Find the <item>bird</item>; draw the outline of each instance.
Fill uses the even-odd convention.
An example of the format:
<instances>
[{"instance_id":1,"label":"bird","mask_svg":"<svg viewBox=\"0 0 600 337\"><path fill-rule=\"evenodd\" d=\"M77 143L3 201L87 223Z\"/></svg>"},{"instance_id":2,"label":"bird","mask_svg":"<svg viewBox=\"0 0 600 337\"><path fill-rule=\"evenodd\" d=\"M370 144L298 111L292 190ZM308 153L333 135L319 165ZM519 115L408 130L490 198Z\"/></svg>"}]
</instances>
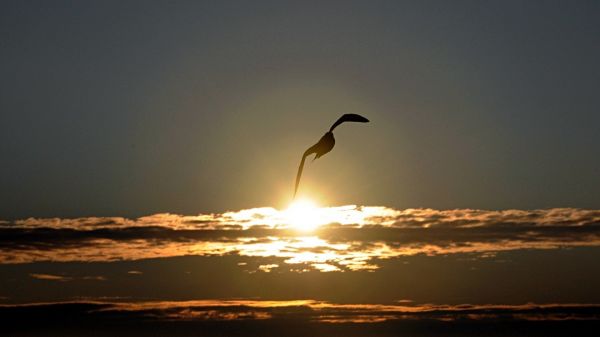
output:
<instances>
[{"instance_id":1,"label":"bird","mask_svg":"<svg viewBox=\"0 0 600 337\"><path fill-rule=\"evenodd\" d=\"M315 155L313 161L321 157L331 151L335 144L335 139L333 133L333 131L336 127L345 122L354 122L369 123L368 119L357 114L344 114L332 125L328 132L325 133L317 143L310 147L304 152L298 170L295 183L294 198L296 196L300 181L306 157L307 157L314 153Z\"/></svg>"}]
</instances>

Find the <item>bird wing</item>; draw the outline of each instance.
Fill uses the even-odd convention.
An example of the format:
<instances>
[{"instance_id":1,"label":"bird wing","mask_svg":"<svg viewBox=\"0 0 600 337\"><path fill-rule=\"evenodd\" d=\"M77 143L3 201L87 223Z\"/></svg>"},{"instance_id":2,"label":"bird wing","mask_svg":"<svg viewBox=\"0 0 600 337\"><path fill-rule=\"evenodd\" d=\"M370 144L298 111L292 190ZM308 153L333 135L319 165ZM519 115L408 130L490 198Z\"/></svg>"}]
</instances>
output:
<instances>
[{"instance_id":1,"label":"bird wing","mask_svg":"<svg viewBox=\"0 0 600 337\"><path fill-rule=\"evenodd\" d=\"M295 198L299 185L306 157L314 153L316 153L316 148L317 144L315 144L305 151L303 155L298 169L295 186L294 194L294 198Z\"/></svg>"},{"instance_id":2,"label":"bird wing","mask_svg":"<svg viewBox=\"0 0 600 337\"><path fill-rule=\"evenodd\" d=\"M360 122L365 123L370 121L366 118L357 114L344 114L332 125L329 131L333 131L337 126L345 122Z\"/></svg>"}]
</instances>

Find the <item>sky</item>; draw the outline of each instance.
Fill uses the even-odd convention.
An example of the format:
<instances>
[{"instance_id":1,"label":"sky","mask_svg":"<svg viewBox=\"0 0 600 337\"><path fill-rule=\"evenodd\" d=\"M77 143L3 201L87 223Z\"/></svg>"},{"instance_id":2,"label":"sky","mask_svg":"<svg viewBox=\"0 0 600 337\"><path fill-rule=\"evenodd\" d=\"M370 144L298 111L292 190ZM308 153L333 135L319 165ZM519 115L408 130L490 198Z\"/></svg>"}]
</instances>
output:
<instances>
[{"instance_id":1,"label":"sky","mask_svg":"<svg viewBox=\"0 0 600 337\"><path fill-rule=\"evenodd\" d=\"M304 192L326 205L383 205L399 208L432 208L529 209L559 207L598 208L600 183L598 147L600 59L598 3L594 1L411 2L391 1L214 2L120 1L85 2L5 1L1 4L0 105L0 185L0 214L3 218L103 216L135 217L164 212L192 214L269 206L284 207L291 199L296 169L303 151L315 142L342 113L359 113L372 120L369 125L345 125L336 130L336 150L308 166L303 178Z\"/></svg>"},{"instance_id":2,"label":"sky","mask_svg":"<svg viewBox=\"0 0 600 337\"><path fill-rule=\"evenodd\" d=\"M0 326L13 336L121 335L292 336L395 336L400 335L583 336L600 327L600 227L599 89L600 85L600 1L354 1L1 1L0 8ZM297 199L293 199L295 176L302 156L344 112L368 117L370 123L345 123L335 129L335 149L317 160L307 159Z\"/></svg>"}]
</instances>

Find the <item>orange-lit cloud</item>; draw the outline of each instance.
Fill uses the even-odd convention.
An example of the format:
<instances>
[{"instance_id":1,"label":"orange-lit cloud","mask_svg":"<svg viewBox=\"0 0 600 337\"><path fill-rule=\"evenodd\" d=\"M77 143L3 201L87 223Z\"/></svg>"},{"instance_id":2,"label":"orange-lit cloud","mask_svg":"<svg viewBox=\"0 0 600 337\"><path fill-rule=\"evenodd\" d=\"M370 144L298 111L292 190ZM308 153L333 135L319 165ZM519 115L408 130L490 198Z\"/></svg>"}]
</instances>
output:
<instances>
[{"instance_id":1,"label":"orange-lit cloud","mask_svg":"<svg viewBox=\"0 0 600 337\"><path fill-rule=\"evenodd\" d=\"M600 246L600 211L575 209L519 210L492 211L463 209L442 211L429 209L396 210L384 207L341 206L319 209L320 226L312 232L299 231L289 224L285 212L270 208L259 208L226 213L191 216L160 214L134 219L115 218L41 219L27 219L0 223L0 263L26 263L38 261L104 261L129 260L190 255L205 256L235 255L258 258L278 257L298 271L319 270L324 272L374 270L379 268L377 260L421 254L431 255L465 253L488 255L503 251L523 249L553 249L563 247ZM269 262L260 264L259 270L266 272L278 267Z\"/></svg>"}]
</instances>

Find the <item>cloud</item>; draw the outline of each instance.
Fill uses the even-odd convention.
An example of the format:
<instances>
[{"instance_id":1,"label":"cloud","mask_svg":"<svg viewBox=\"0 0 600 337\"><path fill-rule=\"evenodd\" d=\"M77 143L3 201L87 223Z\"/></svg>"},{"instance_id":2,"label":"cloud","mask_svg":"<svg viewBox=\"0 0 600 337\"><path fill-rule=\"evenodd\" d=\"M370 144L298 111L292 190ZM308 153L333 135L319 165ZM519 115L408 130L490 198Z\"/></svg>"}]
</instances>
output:
<instances>
[{"instance_id":1,"label":"cloud","mask_svg":"<svg viewBox=\"0 0 600 337\"><path fill-rule=\"evenodd\" d=\"M80 278L83 280L101 281L105 281L107 280L106 277L102 276L84 276Z\"/></svg>"},{"instance_id":2,"label":"cloud","mask_svg":"<svg viewBox=\"0 0 600 337\"><path fill-rule=\"evenodd\" d=\"M41 280L58 281L63 282L72 280L72 278L58 275L46 274L42 274L32 273L31 272L30 277Z\"/></svg>"},{"instance_id":3,"label":"cloud","mask_svg":"<svg viewBox=\"0 0 600 337\"><path fill-rule=\"evenodd\" d=\"M40 313L44 311L52 312L54 308L70 308L92 316L109 316L113 318L120 316L128 316L148 319L167 320L232 320L298 318L311 321L330 323L338 323L355 322L362 323L379 322L387 320L426 320L454 321L463 319L472 320L600 320L600 304L542 304L502 305L498 304L474 305L470 304L450 305L420 304L409 305L397 304L341 304L312 300L271 301L267 300L197 300L193 301L120 302L106 302L98 301L0 305L2 311L34 309Z\"/></svg>"},{"instance_id":4,"label":"cloud","mask_svg":"<svg viewBox=\"0 0 600 337\"><path fill-rule=\"evenodd\" d=\"M160 214L135 219L94 217L73 219L27 219L0 223L0 263L28 263L40 261L102 261L133 260L190 255L207 256L235 255L259 258L283 257L285 264L297 266L296 270L345 271L370 271L379 269L378 260L421 254L436 255L470 253L488 256L501 251L525 249L553 249L565 247L600 246L600 211L565 208L541 210L511 210L495 211L464 209L448 210L416 209L396 210L384 207L359 207L353 205L318 209L321 226L313 232L299 231L287 222L289 214L270 208L259 208L226 213L191 216ZM272 269L264 267L272 263L263 263L262 271Z\"/></svg>"},{"instance_id":5,"label":"cloud","mask_svg":"<svg viewBox=\"0 0 600 337\"><path fill-rule=\"evenodd\" d=\"M261 265L257 268L261 271L266 272L271 272L272 269L277 268L280 266L277 264L268 264L266 265Z\"/></svg>"},{"instance_id":6,"label":"cloud","mask_svg":"<svg viewBox=\"0 0 600 337\"><path fill-rule=\"evenodd\" d=\"M106 281L106 278L103 276L90 276L76 277L72 277L60 275L48 274L34 273L30 273L29 276L35 279L41 280L56 281L64 282L71 281L78 279L83 280L102 281Z\"/></svg>"},{"instance_id":7,"label":"cloud","mask_svg":"<svg viewBox=\"0 0 600 337\"><path fill-rule=\"evenodd\" d=\"M94 336L112 336L126 333L130 336L166 335L171 336L187 336L200 334L204 336L261 336L266 335L305 336L382 336L413 335L424 336L473 335L514 336L516 331L520 335L551 336L575 335L580 336L593 336L600 322L600 304L537 304L509 305L436 305L430 304L410 305L341 304L311 300L279 301L235 300L203 300L199 301L126 302L86 301L0 305L0 316L3 320L3 332L9 335L31 336L44 335L84 335L94 330Z\"/></svg>"}]
</instances>

